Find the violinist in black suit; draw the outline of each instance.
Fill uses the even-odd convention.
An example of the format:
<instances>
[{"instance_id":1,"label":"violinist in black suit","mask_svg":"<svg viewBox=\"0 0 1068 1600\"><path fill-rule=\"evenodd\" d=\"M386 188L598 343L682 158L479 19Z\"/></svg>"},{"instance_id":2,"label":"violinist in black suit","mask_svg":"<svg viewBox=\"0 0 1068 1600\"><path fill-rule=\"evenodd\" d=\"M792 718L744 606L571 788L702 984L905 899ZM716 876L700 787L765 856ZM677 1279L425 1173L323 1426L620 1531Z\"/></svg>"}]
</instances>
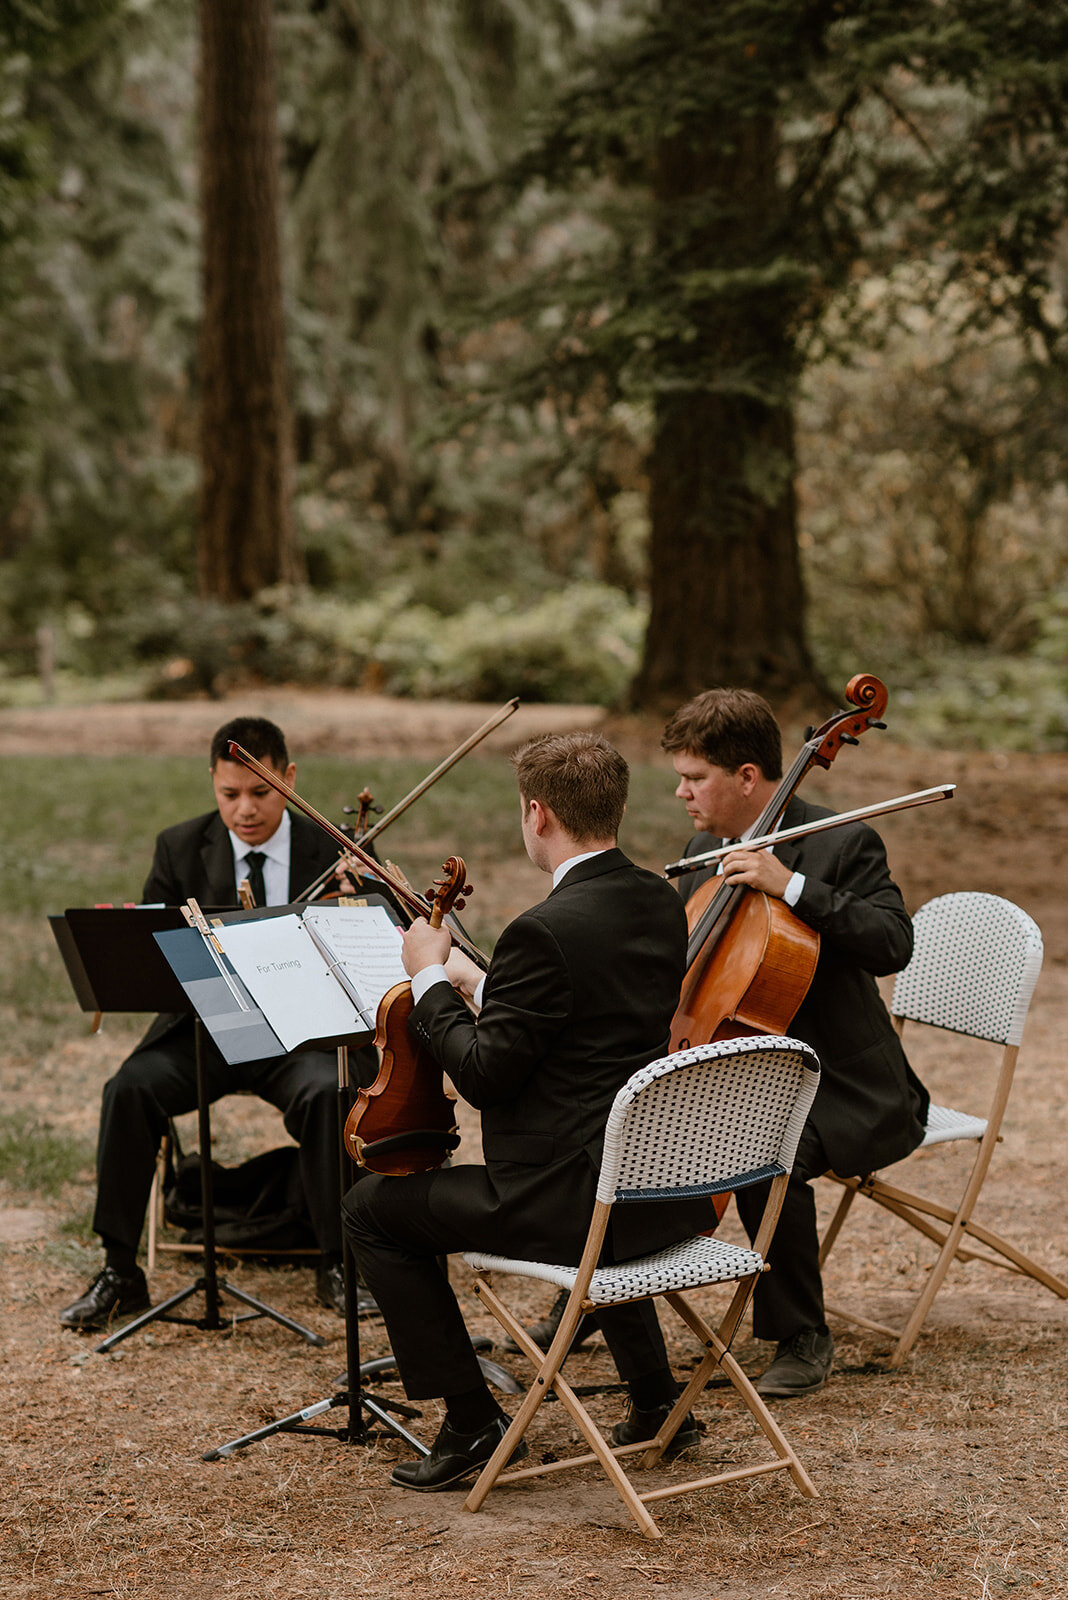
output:
<instances>
[{"instance_id":1,"label":"violinist in black suit","mask_svg":"<svg viewBox=\"0 0 1068 1600\"><path fill-rule=\"evenodd\" d=\"M343 1220L360 1272L383 1312L405 1389L411 1398L445 1397L447 1415L428 1458L395 1466L391 1482L421 1491L447 1488L472 1476L495 1450L508 1423L486 1385L439 1257L470 1249L577 1264L592 1213L605 1124L614 1096L632 1073L665 1052L685 964L686 926L681 902L666 881L635 866L615 845L627 795L628 769L620 754L597 735L575 734L536 739L514 756L521 799L521 825L528 856L554 883L548 898L516 918L500 936L486 977L469 959L451 949L448 934L419 920L405 933L404 958L416 1002L409 1026L481 1116L484 1166L464 1165L399 1179L363 1175L343 1202ZM631 1394L632 1414L616 1431L620 1443L651 1436L677 1395L655 1314L647 1303L602 1313L600 1326ZM708 1227L707 1207L627 1207L608 1248L616 1260L658 1247ZM697 1442L690 1422L680 1447Z\"/></svg>"},{"instance_id":2,"label":"violinist in black suit","mask_svg":"<svg viewBox=\"0 0 1068 1600\"><path fill-rule=\"evenodd\" d=\"M750 691L717 688L696 697L672 716L662 737L680 780L676 791L697 830L685 854L699 854L736 839L739 847L722 861L723 879L781 899L820 936L819 957L811 986L787 1032L814 1047L821 1062L820 1086L798 1148L792 1179L769 1256L771 1270L760 1279L754 1298L755 1336L777 1342L776 1356L755 1386L767 1399L814 1392L827 1380L834 1346L824 1319L815 1206L809 1180L830 1169L845 1177L868 1172L905 1157L922 1142L928 1096L909 1066L874 979L904 968L912 952L912 922L890 873L882 840L868 825L855 823L763 850L747 850L745 840L777 788L782 773L780 732L767 702ZM752 1239L762 1211L764 1188L755 1186L736 1195L739 1212ZM784 813L783 829L832 814L795 796ZM678 879L684 900L716 870L706 869Z\"/></svg>"},{"instance_id":3,"label":"violinist in black suit","mask_svg":"<svg viewBox=\"0 0 1068 1600\"><path fill-rule=\"evenodd\" d=\"M248 878L257 905L288 904L338 859L337 845L303 816L288 811L283 797L243 765L225 758L230 739L240 743L292 787L296 772L281 729L264 718L237 718L218 730L211 743L210 772L217 809L165 829L158 837L141 901L178 905L192 898L206 908L236 907L240 882ZM190 1015L160 1015L104 1089L98 1139L96 1204L93 1225L105 1250L105 1265L83 1295L59 1314L62 1325L80 1330L98 1327L115 1314L132 1314L149 1307L148 1285L136 1259L159 1146L170 1118L197 1108L194 1024ZM287 1130L299 1145L302 1185L321 1255L316 1287L321 1302L342 1313L344 1307L339 1202L336 1053L305 1050L274 1059L229 1066L208 1040L205 1067L211 1101L240 1090L249 1090L282 1110Z\"/></svg>"}]
</instances>

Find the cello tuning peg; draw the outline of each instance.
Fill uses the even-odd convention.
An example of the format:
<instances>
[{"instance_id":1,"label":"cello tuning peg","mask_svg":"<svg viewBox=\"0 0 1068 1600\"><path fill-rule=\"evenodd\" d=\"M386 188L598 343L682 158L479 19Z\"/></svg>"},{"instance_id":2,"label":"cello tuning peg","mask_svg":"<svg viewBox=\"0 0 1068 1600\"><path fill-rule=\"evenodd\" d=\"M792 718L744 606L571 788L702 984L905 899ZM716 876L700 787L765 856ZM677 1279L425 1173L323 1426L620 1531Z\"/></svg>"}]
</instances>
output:
<instances>
[{"instance_id":1,"label":"cello tuning peg","mask_svg":"<svg viewBox=\"0 0 1068 1600\"><path fill-rule=\"evenodd\" d=\"M887 725L885 722L872 719L869 719L867 725L872 728L881 729L886 729Z\"/></svg>"},{"instance_id":2,"label":"cello tuning peg","mask_svg":"<svg viewBox=\"0 0 1068 1600\"><path fill-rule=\"evenodd\" d=\"M804 738L805 742L809 741L813 736L815 732L815 725L810 724L805 728Z\"/></svg>"},{"instance_id":3,"label":"cello tuning peg","mask_svg":"<svg viewBox=\"0 0 1068 1600\"><path fill-rule=\"evenodd\" d=\"M841 742L852 745L857 745L860 741L854 736L847 733L841 733Z\"/></svg>"}]
</instances>

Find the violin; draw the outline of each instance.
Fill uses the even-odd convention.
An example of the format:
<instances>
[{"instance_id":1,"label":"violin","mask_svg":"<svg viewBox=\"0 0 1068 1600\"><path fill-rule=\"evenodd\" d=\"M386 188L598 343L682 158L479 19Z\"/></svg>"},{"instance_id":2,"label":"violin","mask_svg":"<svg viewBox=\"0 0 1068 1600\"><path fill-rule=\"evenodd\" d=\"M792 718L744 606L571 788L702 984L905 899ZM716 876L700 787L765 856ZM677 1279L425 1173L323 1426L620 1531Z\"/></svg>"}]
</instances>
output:
<instances>
[{"instance_id":1,"label":"violin","mask_svg":"<svg viewBox=\"0 0 1068 1600\"><path fill-rule=\"evenodd\" d=\"M341 833L368 847L376 836L383 831L479 743L513 714L519 707L519 697L513 697L471 734L383 817L381 806L373 804L373 796L366 787L357 798L359 806L356 823L343 826ZM299 901L315 898L322 887L338 869L332 865L295 898ZM367 819L371 810L381 819L368 828ZM353 853L347 850L341 859L342 863ZM344 807L345 813L353 815L352 807ZM316 812L312 820L321 820ZM235 755L233 759L242 760L241 756Z\"/></svg>"},{"instance_id":2,"label":"violin","mask_svg":"<svg viewBox=\"0 0 1068 1600\"><path fill-rule=\"evenodd\" d=\"M338 879L343 871L350 870L355 878L355 859L347 854L339 857L337 862L326 868L317 878L294 897L294 903L331 901L347 898L351 891L341 887L336 881L333 887L327 887L332 879ZM373 792L365 785L357 797L357 808L347 805L341 807L344 815L356 818L355 822L342 822L339 832L347 838L362 842L368 828L368 816L372 811L380 815L383 806L375 804Z\"/></svg>"},{"instance_id":3,"label":"violin","mask_svg":"<svg viewBox=\"0 0 1068 1600\"><path fill-rule=\"evenodd\" d=\"M686 903L689 932L686 973L671 1030L671 1050L751 1033L785 1034L811 983L819 953L819 935L792 912L783 900L714 878L699 887ZM844 744L855 744L870 727L886 727L881 720L888 701L888 690L878 678L859 674L849 682L844 695L851 709L839 711L812 731L754 826L757 837L771 833L808 771L815 765L828 769Z\"/></svg>"},{"instance_id":4,"label":"violin","mask_svg":"<svg viewBox=\"0 0 1068 1600\"><path fill-rule=\"evenodd\" d=\"M384 884L400 904L417 917L429 917L433 909L431 901L415 892L403 876L385 866L337 828L305 800L270 768L254 757L236 741L229 741L227 749L228 759L239 762L253 771L332 838L346 856L361 867L364 873ZM489 960L454 923L448 930L453 941L484 971L488 970Z\"/></svg>"},{"instance_id":5,"label":"violin","mask_svg":"<svg viewBox=\"0 0 1068 1600\"><path fill-rule=\"evenodd\" d=\"M407 1025L414 1006L410 982L396 984L382 997L377 1014L375 1044L380 1054L380 1069L372 1085L359 1089L343 1128L344 1148L356 1163L375 1173L398 1177L437 1169L461 1141L455 1121L455 1096L444 1089L442 1068L412 1036ZM443 875L427 893L432 902L429 925L439 928L444 914L462 909L471 891L463 858L450 856L443 865Z\"/></svg>"}]
</instances>

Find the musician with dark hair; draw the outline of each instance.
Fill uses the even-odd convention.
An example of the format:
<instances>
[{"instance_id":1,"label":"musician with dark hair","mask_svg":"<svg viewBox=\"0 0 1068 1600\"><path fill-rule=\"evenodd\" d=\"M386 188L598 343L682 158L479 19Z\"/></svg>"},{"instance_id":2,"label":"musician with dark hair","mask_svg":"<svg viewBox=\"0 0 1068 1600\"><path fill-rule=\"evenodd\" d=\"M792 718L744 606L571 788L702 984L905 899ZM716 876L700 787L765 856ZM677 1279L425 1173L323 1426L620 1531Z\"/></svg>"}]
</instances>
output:
<instances>
[{"instance_id":1,"label":"musician with dark hair","mask_svg":"<svg viewBox=\"0 0 1068 1600\"><path fill-rule=\"evenodd\" d=\"M685 853L694 856L734 840L739 845L722 863L724 881L781 899L820 936L819 958L811 985L787 1032L814 1047L821 1064L820 1086L800 1141L792 1178L769 1255L770 1271L761 1277L754 1296L754 1334L777 1343L775 1358L755 1386L765 1398L787 1398L816 1391L826 1382L833 1359L833 1341L825 1322L815 1206L809 1180L830 1169L845 1177L873 1171L907 1156L922 1140L928 1096L909 1066L874 979L905 967L912 951L912 925L878 835L861 821L761 850L747 850L746 840L775 792L782 770L780 731L769 705L752 691L725 688L706 691L679 709L667 723L662 740L680 779L676 791L696 829ZM756 1185L737 1194L736 1204L751 1239L761 1216L767 1187ZM795 796L782 817L783 830L832 814ZM717 870L708 867L678 879L684 901Z\"/></svg>"},{"instance_id":2,"label":"musician with dark hair","mask_svg":"<svg viewBox=\"0 0 1068 1600\"><path fill-rule=\"evenodd\" d=\"M515 755L522 835L530 861L553 878L549 897L516 918L499 937L487 975L451 947L448 933L417 920L405 935L404 958L416 1001L409 1027L481 1116L484 1165L462 1165L408 1177L361 1176L343 1203L344 1225L362 1276L381 1307L405 1389L413 1399L444 1397L447 1414L428 1458L395 1466L391 1482L416 1490L446 1489L474 1476L500 1442L508 1422L486 1385L440 1257L464 1249L577 1264L592 1214L605 1122L615 1094L633 1072L665 1052L685 964L686 928L681 901L666 881L635 866L615 845L627 795L628 769L621 755L596 734L575 734L536 739ZM645 1302L601 1313L601 1327L631 1397L631 1414L616 1430L619 1444L652 1436L678 1395L655 1314ZM608 1246L615 1260L660 1247L709 1226L709 1206L666 1203L623 1207ZM677 1449L697 1442L692 1421L679 1430Z\"/></svg>"},{"instance_id":3,"label":"musician with dark hair","mask_svg":"<svg viewBox=\"0 0 1068 1600\"><path fill-rule=\"evenodd\" d=\"M208 908L237 906L239 883L248 878L257 905L287 904L338 859L337 845L303 816L289 811L278 792L241 764L226 757L229 740L236 740L292 787L296 772L281 729L264 718L240 717L216 731L210 747L210 774L217 808L160 832L141 901L179 906L191 898ZM93 1225L105 1250L105 1265L82 1295L59 1314L62 1326L80 1330L95 1329L117 1315L135 1314L150 1307L148 1288L137 1254L159 1146L171 1118L197 1108L194 1025L189 1015L160 1015L104 1089L98 1139L96 1204ZM311 1050L231 1067L208 1039L204 1050L209 1099L248 1089L282 1111L287 1131L297 1142L304 1195L321 1254L316 1291L321 1302L342 1315L344 1307L340 1233L336 1053ZM374 1060L364 1059L361 1071L374 1074ZM353 1056L354 1076L361 1072L360 1051Z\"/></svg>"}]
</instances>

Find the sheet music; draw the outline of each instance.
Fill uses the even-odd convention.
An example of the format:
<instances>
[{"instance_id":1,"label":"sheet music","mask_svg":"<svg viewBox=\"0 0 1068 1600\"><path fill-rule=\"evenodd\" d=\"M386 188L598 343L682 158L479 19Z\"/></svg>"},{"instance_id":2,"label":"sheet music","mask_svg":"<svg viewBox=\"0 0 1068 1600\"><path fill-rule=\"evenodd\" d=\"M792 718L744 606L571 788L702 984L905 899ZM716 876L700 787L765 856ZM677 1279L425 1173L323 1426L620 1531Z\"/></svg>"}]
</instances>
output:
<instances>
[{"instance_id":1,"label":"sheet music","mask_svg":"<svg viewBox=\"0 0 1068 1600\"><path fill-rule=\"evenodd\" d=\"M366 1032L367 1026L353 1002L329 972L323 958L296 914L212 928L228 959L287 1051L298 1049L308 1039Z\"/></svg>"},{"instance_id":2,"label":"sheet music","mask_svg":"<svg viewBox=\"0 0 1068 1600\"><path fill-rule=\"evenodd\" d=\"M402 936L384 907L347 908L338 906L312 905L303 913L303 921L313 926L316 934L337 959L358 991L373 1020L383 995L396 984L408 980L401 958Z\"/></svg>"},{"instance_id":3,"label":"sheet music","mask_svg":"<svg viewBox=\"0 0 1068 1600\"><path fill-rule=\"evenodd\" d=\"M211 929L222 945L225 954L286 1050L296 1050L309 1039L373 1032L380 997L396 983L407 979L400 959L401 937L384 908L309 907L301 916L295 914L215 926ZM333 959L342 971L330 971ZM304 921L312 922L314 934Z\"/></svg>"}]
</instances>

